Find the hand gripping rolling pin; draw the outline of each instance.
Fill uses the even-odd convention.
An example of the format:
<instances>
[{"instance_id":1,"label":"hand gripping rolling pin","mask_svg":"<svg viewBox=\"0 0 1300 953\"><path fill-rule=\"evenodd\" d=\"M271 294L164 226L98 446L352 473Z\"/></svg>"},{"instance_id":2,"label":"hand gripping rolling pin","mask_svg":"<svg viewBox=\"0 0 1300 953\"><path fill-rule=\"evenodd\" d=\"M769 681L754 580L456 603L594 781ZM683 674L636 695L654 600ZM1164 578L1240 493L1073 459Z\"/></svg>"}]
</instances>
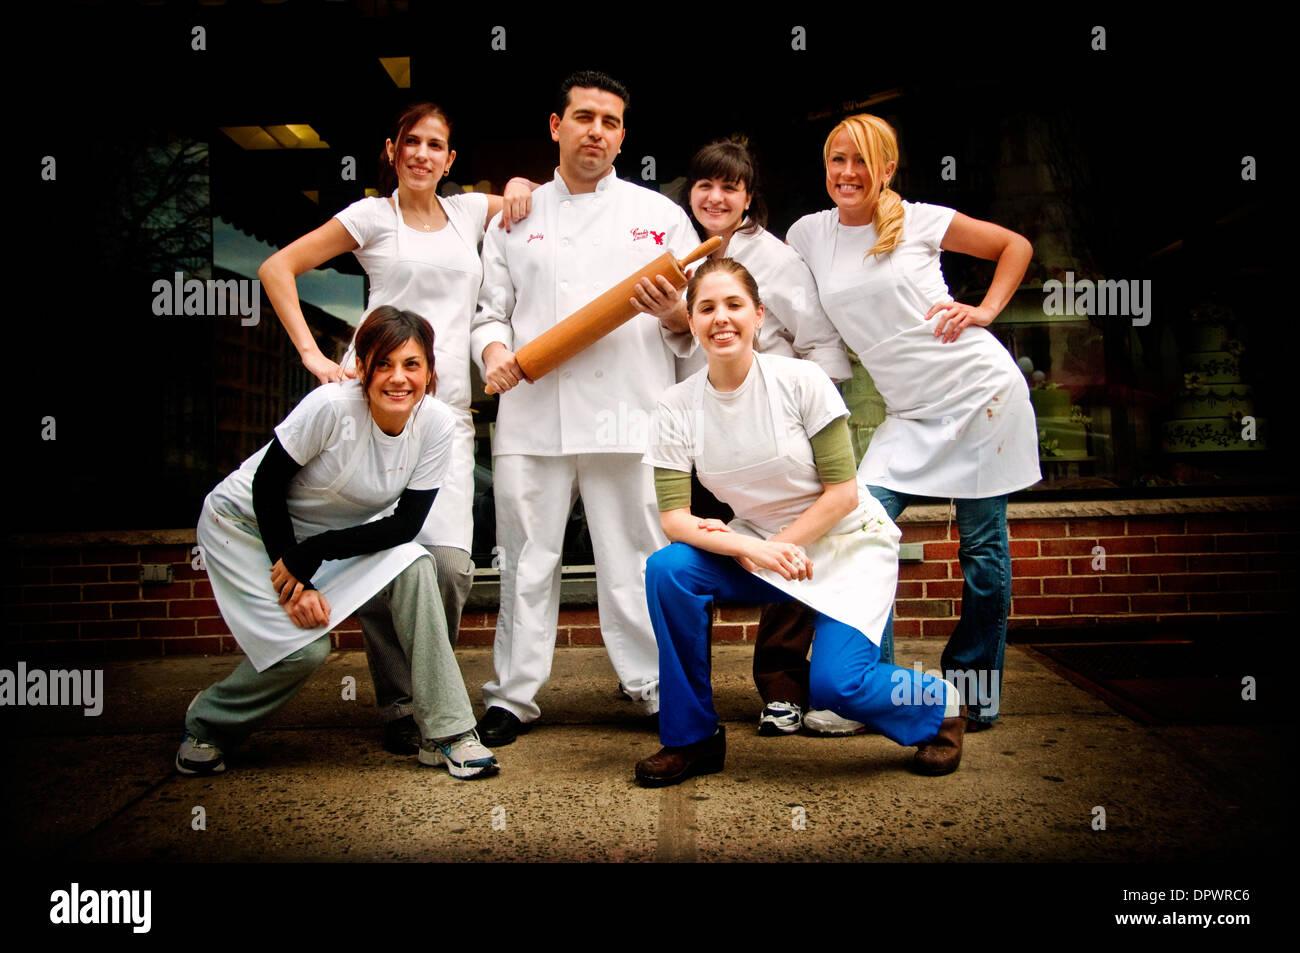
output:
<instances>
[{"instance_id":1,"label":"hand gripping rolling pin","mask_svg":"<svg viewBox=\"0 0 1300 953\"><path fill-rule=\"evenodd\" d=\"M630 302L635 296L636 285L644 278L652 279L662 274L678 292L687 284L684 268L691 263L705 257L721 245L721 238L715 236L678 261L671 253L666 253L648 264L519 349L514 356L527 380L535 381L583 350L636 315L639 311ZM496 392L489 383L485 391L490 394Z\"/></svg>"}]
</instances>

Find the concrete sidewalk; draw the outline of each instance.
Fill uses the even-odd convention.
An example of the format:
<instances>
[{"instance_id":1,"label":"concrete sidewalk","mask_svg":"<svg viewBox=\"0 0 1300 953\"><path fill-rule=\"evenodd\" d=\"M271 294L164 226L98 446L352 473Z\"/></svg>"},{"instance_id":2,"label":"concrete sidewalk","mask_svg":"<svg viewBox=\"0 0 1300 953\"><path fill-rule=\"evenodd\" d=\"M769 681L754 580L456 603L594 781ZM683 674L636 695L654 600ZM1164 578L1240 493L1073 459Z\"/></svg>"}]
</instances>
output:
<instances>
[{"instance_id":1,"label":"concrete sidewalk","mask_svg":"<svg viewBox=\"0 0 1300 953\"><path fill-rule=\"evenodd\" d=\"M339 861L570 860L621 861L1180 861L1233 860L1278 853L1285 826L1279 726L1147 728L1118 713L1009 646L1001 719L992 731L968 736L961 769L947 778L920 778L906 769L912 753L879 736L761 738L755 731L760 702L749 675L753 646L724 644L714 647L715 704L729 731L726 771L665 789L644 790L633 781L633 763L658 749L658 738L618 694L616 677L602 648L563 648L556 653L553 677L539 699L544 719L513 745L496 750L503 769L495 778L467 783L383 751L363 654L337 651L290 705L234 755L227 773L206 779L181 778L171 771L185 708L193 694L234 668L236 657L193 657L108 664L103 715L89 719L78 709L0 708L5 803L3 844L9 857L53 861ZM472 700L491 671L489 648L457 650ZM904 641L898 646L898 664L937 667L940 642ZM356 701L341 699L346 675L356 678ZM1105 830L1093 827L1103 808Z\"/></svg>"}]
</instances>

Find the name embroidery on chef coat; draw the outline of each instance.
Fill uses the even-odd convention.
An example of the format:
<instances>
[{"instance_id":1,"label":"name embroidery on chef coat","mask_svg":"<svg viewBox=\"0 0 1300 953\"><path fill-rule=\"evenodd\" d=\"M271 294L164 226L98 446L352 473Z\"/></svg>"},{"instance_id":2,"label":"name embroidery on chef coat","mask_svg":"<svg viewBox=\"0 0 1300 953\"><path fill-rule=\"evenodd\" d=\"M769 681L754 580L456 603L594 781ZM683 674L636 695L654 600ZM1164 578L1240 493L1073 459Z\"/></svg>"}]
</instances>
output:
<instances>
[{"instance_id":1,"label":"name embroidery on chef coat","mask_svg":"<svg viewBox=\"0 0 1300 953\"><path fill-rule=\"evenodd\" d=\"M649 237L653 237L655 244L662 246L664 242L666 231L656 231L644 228L634 228L630 230L633 241L638 241Z\"/></svg>"}]
</instances>

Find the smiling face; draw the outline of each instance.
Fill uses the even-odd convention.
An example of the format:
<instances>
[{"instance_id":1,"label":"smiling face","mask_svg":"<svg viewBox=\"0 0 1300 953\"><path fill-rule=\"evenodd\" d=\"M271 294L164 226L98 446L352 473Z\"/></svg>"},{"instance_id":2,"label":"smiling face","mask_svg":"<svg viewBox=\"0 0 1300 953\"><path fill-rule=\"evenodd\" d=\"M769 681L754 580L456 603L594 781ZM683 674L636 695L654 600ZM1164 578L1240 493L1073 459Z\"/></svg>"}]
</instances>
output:
<instances>
[{"instance_id":1,"label":"smiling face","mask_svg":"<svg viewBox=\"0 0 1300 953\"><path fill-rule=\"evenodd\" d=\"M847 128L841 128L831 139L826 155L826 189L839 211L840 223L847 225L865 225L871 223L880 193L894 173L897 163L891 159L873 170L869 157L864 156Z\"/></svg>"},{"instance_id":2,"label":"smiling face","mask_svg":"<svg viewBox=\"0 0 1300 953\"><path fill-rule=\"evenodd\" d=\"M601 89L585 87L574 87L569 90L564 116L551 115L550 124L552 139L559 144L559 163L561 172L570 184L590 185L608 173L620 149L625 133L623 122L624 102L618 95Z\"/></svg>"},{"instance_id":3,"label":"smiling face","mask_svg":"<svg viewBox=\"0 0 1300 953\"><path fill-rule=\"evenodd\" d=\"M414 336L389 353L376 358L371 369L371 376L366 385L366 393L371 413L381 430L390 434L400 433L411 413L424 397L431 381L431 375L428 358L420 342Z\"/></svg>"},{"instance_id":4,"label":"smiling face","mask_svg":"<svg viewBox=\"0 0 1300 953\"><path fill-rule=\"evenodd\" d=\"M743 182L725 181L719 178L697 180L690 190L690 205L692 213L709 238L718 235L730 235L741 224L752 197Z\"/></svg>"},{"instance_id":5,"label":"smiling face","mask_svg":"<svg viewBox=\"0 0 1300 953\"><path fill-rule=\"evenodd\" d=\"M724 270L715 270L703 276L695 286L689 318L691 330L708 357L711 365L718 359L727 360L752 354L754 340L763 321L764 307L756 303L749 291L736 276Z\"/></svg>"},{"instance_id":6,"label":"smiling face","mask_svg":"<svg viewBox=\"0 0 1300 953\"><path fill-rule=\"evenodd\" d=\"M411 126L399 146L390 139L385 144L400 185L409 190L416 191L435 189L454 160L456 151L449 149L449 130L443 119L435 114L429 114Z\"/></svg>"}]
</instances>

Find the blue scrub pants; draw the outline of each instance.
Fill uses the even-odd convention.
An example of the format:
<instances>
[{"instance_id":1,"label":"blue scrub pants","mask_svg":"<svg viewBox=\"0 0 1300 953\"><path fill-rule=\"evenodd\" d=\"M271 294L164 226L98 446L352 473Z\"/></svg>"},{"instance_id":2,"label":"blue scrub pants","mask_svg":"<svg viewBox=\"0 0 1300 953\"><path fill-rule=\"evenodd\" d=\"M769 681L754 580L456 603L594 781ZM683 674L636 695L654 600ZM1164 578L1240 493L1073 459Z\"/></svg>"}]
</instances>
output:
<instances>
[{"instance_id":1,"label":"blue scrub pants","mask_svg":"<svg viewBox=\"0 0 1300 953\"><path fill-rule=\"evenodd\" d=\"M663 745L677 747L703 740L714 733L719 722L712 700L710 655L708 641L710 613L715 598L758 604L792 601L792 597L742 569L733 558L722 556L681 543L673 543L647 559L645 585L650 615L659 649L660 737ZM858 630L819 613L815 621L809 687L810 704L871 726L898 744L915 745L935 737L944 715L946 699L944 683L927 674L880 663L879 648Z\"/></svg>"}]
</instances>

